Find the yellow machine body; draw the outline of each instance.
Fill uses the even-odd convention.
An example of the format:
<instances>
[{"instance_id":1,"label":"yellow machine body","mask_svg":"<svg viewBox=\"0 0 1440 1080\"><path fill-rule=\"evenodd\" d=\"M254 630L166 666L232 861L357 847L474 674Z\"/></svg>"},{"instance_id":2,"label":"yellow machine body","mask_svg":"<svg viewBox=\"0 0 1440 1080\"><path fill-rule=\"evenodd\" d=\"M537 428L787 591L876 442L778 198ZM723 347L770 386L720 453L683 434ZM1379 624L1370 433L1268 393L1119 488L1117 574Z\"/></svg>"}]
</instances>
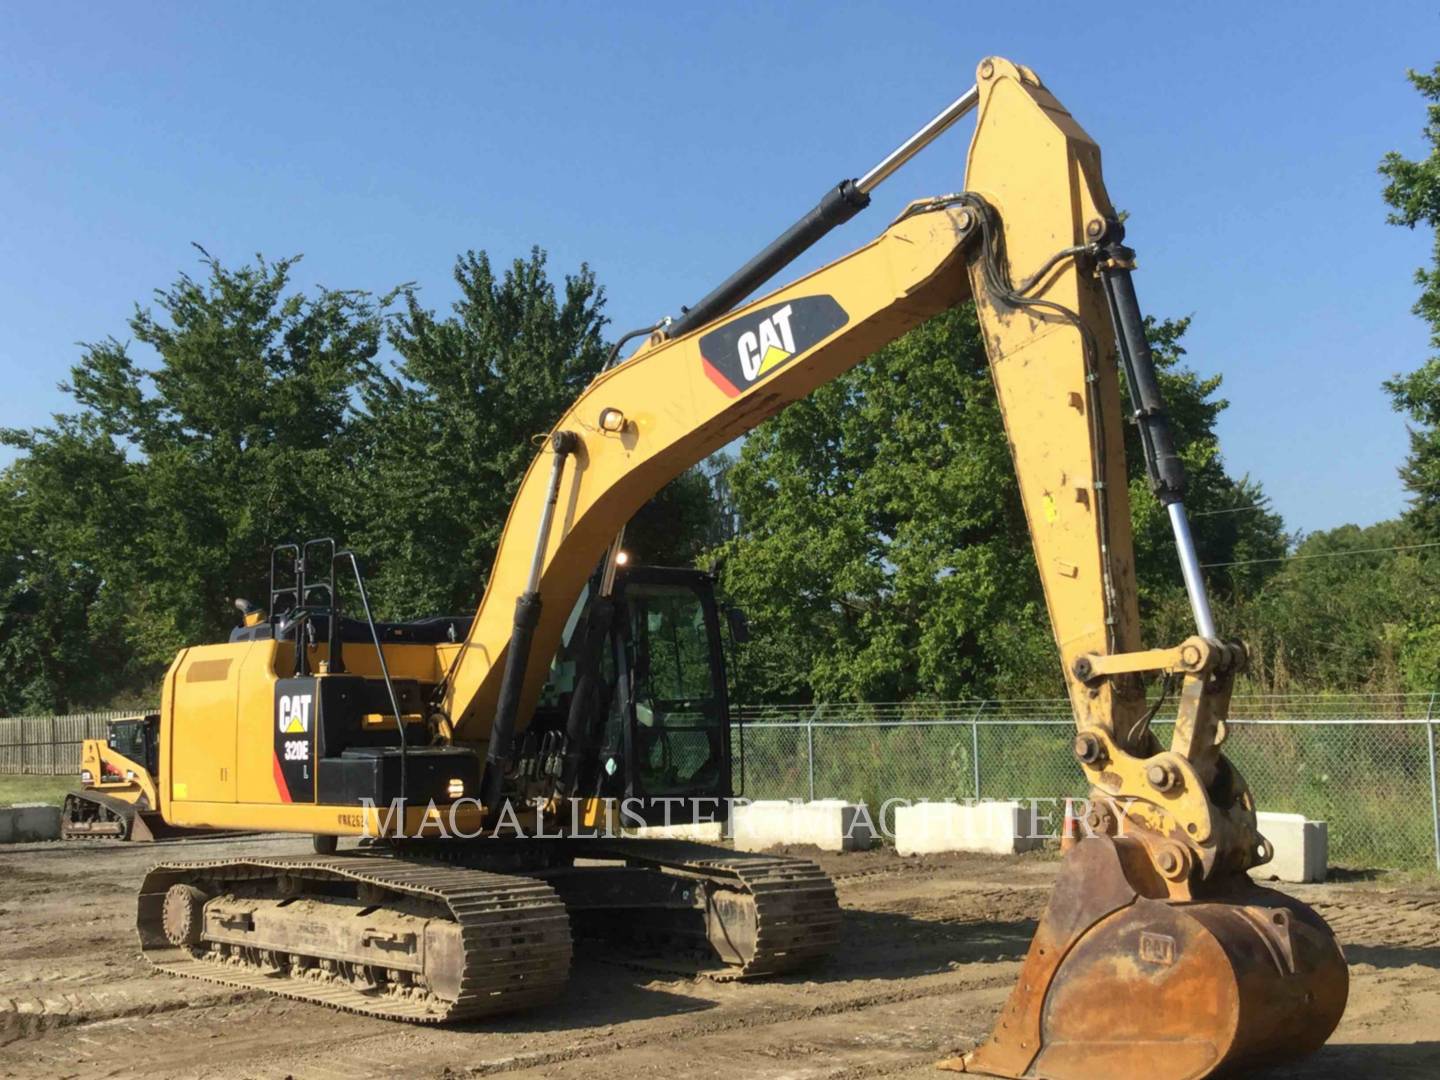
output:
<instances>
[{"instance_id":1,"label":"yellow machine body","mask_svg":"<svg viewBox=\"0 0 1440 1080\"><path fill-rule=\"evenodd\" d=\"M159 790L166 819L174 825L198 828L286 831L343 836L376 836L399 832L403 823L384 806L326 805L296 798L282 777L276 747L275 684L295 670L295 644L285 641L263 640L190 647L179 654L167 673L162 692ZM443 672L434 644L384 644L390 676L434 686ZM378 680L381 670L373 647L349 644L344 657L349 672ZM289 742L306 742L311 762L317 760L317 725L302 715ZM460 805L451 819L467 832L477 831L481 815L479 806ZM426 804L406 809L405 832L416 833L424 827ZM324 643L310 647L311 659L321 670L328 662L328 647ZM393 716L376 717L377 722L394 728ZM463 798L474 799L473 788Z\"/></svg>"},{"instance_id":2,"label":"yellow machine body","mask_svg":"<svg viewBox=\"0 0 1440 1080\"><path fill-rule=\"evenodd\" d=\"M159 803L156 785L145 764L131 759L111 748L104 739L86 739L81 743L81 788L129 803L158 809Z\"/></svg>"}]
</instances>

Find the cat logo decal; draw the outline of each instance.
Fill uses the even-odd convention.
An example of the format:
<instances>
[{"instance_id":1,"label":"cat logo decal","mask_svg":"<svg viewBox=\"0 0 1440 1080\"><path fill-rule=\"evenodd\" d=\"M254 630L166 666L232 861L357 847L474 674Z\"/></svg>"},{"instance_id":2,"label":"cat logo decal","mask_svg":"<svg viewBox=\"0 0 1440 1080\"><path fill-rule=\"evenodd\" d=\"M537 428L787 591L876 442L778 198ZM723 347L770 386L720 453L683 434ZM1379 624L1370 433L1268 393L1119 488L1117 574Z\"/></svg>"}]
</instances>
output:
<instances>
[{"instance_id":1,"label":"cat logo decal","mask_svg":"<svg viewBox=\"0 0 1440 1080\"><path fill-rule=\"evenodd\" d=\"M707 375L727 396L736 397L787 363L815 346L848 322L848 316L832 296L819 295L798 298L751 312L703 336L699 343L703 366Z\"/></svg>"}]
</instances>

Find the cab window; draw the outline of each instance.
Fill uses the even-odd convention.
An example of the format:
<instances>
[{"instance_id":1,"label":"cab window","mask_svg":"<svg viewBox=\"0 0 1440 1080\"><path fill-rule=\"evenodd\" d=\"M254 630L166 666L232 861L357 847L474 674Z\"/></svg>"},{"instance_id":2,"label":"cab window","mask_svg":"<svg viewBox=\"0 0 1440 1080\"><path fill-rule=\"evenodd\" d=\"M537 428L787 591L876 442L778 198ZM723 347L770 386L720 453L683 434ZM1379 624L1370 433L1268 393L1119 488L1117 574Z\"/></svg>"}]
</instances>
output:
<instances>
[{"instance_id":1,"label":"cab window","mask_svg":"<svg viewBox=\"0 0 1440 1080\"><path fill-rule=\"evenodd\" d=\"M723 702L716 688L710 628L700 596L685 586L635 583L625 590L631 615L630 642L634 682L635 722L635 749L641 790L648 795L716 790L720 787L725 763Z\"/></svg>"}]
</instances>

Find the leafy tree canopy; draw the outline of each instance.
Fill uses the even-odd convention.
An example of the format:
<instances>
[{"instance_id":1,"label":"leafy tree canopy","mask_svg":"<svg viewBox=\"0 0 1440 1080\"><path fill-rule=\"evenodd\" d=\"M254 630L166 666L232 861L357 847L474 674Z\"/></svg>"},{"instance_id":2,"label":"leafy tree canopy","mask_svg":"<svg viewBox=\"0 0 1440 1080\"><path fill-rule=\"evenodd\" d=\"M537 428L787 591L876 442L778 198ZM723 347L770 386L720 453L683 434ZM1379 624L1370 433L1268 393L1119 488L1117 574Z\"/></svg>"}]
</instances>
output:
<instances>
[{"instance_id":1,"label":"leafy tree canopy","mask_svg":"<svg viewBox=\"0 0 1440 1080\"><path fill-rule=\"evenodd\" d=\"M85 346L65 388L78 406L48 427L0 432L23 455L3 474L10 587L4 618L30 608L32 633L6 643L27 655L0 675L0 695L7 701L64 703L99 696L99 685L124 686L130 674L160 670L183 644L221 639L235 620L230 598L265 581L268 547L284 537L333 534L343 521L326 493L355 449L347 413L356 376L374 361L382 335L378 306L368 295L321 289L310 295L286 292L295 259L228 269L202 251L203 276L182 275L129 320L132 343L109 338ZM106 653L125 657L118 670L95 668ZM45 638L63 643L57 660L47 660ZM69 672L63 680L42 674L57 662ZM133 356L135 343L154 355L148 365Z\"/></svg>"},{"instance_id":2,"label":"leafy tree canopy","mask_svg":"<svg viewBox=\"0 0 1440 1080\"><path fill-rule=\"evenodd\" d=\"M1382 195L1390 209L1389 222L1412 229L1424 227L1434 235L1432 266L1418 269L1414 275L1421 294L1413 309L1430 327L1432 347L1440 348L1440 63L1429 74L1410 70L1409 79L1426 101L1427 122L1423 133L1430 151L1424 159L1411 160L1394 151L1385 155L1378 169L1387 182ZM1415 425L1410 432L1410 453L1400 472L1411 497L1413 519L1428 535L1440 535L1440 356L1431 356L1416 370L1384 382L1395 408L1409 417Z\"/></svg>"},{"instance_id":3,"label":"leafy tree canopy","mask_svg":"<svg viewBox=\"0 0 1440 1080\"><path fill-rule=\"evenodd\" d=\"M605 362L603 292L586 266L557 286L548 277L545 255L537 249L497 274L486 253L470 251L458 258L453 273L460 295L445 318L425 307L413 289L403 292L403 309L389 326L388 340L400 358L393 368L371 366L359 389L363 409L356 434L363 451L352 473L352 544L372 559L380 603L392 617L472 611L481 595L514 494L536 450L535 437L543 436Z\"/></svg>"},{"instance_id":4,"label":"leafy tree canopy","mask_svg":"<svg viewBox=\"0 0 1440 1080\"><path fill-rule=\"evenodd\" d=\"M380 298L358 291L295 292L290 282L296 258L228 268L202 251L203 275L183 274L129 320L129 341L107 338L85 346L65 385L75 407L46 427L0 432L0 438L22 453L0 476L0 713L121 702L153 703L160 672L184 645L224 640L237 619L230 600L240 593L264 605L269 550L276 543L330 535L364 554L381 618L474 610L512 500L535 446L605 360L603 293L586 267L557 285L548 278L544 253L536 250L497 273L484 252L467 252L454 266L460 297L443 318L425 307L411 287ZM651 562L691 562L709 544L709 480L696 470L661 492L631 526L630 546Z\"/></svg>"},{"instance_id":5,"label":"leafy tree canopy","mask_svg":"<svg viewBox=\"0 0 1440 1080\"><path fill-rule=\"evenodd\" d=\"M725 587L751 615L756 637L746 652L746 692L757 699L802 698L893 700L915 697L1056 693L1059 674L1015 480L973 307L967 305L936 317L756 430L724 477L739 516L739 535L720 549ZM1258 484L1225 473L1213 427L1226 402L1215 397L1219 378L1204 379L1180 365L1185 321L1150 325L1161 377L1191 479L1190 503L1198 510L1224 511L1195 518L1202 558L1219 563L1281 553L1286 545L1279 518L1266 510ZM1187 621L1168 522L1145 482L1137 440L1128 453L1142 604L1173 622ZM1215 575L1222 593L1245 587L1253 575L1236 570Z\"/></svg>"}]
</instances>

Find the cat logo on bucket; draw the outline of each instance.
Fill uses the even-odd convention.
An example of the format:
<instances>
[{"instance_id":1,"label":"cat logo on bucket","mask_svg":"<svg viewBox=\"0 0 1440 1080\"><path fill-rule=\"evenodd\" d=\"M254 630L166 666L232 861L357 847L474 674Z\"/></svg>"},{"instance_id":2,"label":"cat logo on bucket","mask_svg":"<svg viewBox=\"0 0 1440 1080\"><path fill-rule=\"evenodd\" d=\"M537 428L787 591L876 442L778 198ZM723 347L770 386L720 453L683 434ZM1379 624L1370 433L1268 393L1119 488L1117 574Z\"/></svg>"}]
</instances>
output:
<instances>
[{"instance_id":1,"label":"cat logo on bucket","mask_svg":"<svg viewBox=\"0 0 1440 1080\"><path fill-rule=\"evenodd\" d=\"M278 701L277 714L279 731L286 734L304 734L309 732L312 694L295 694L293 695L281 695Z\"/></svg>"},{"instance_id":2,"label":"cat logo on bucket","mask_svg":"<svg viewBox=\"0 0 1440 1080\"><path fill-rule=\"evenodd\" d=\"M774 304L740 317L701 338L699 344L703 367L707 375L727 396L736 397L746 388L768 376L783 365L814 346L845 325L849 318L832 296L821 295L796 298L781 304Z\"/></svg>"}]
</instances>

